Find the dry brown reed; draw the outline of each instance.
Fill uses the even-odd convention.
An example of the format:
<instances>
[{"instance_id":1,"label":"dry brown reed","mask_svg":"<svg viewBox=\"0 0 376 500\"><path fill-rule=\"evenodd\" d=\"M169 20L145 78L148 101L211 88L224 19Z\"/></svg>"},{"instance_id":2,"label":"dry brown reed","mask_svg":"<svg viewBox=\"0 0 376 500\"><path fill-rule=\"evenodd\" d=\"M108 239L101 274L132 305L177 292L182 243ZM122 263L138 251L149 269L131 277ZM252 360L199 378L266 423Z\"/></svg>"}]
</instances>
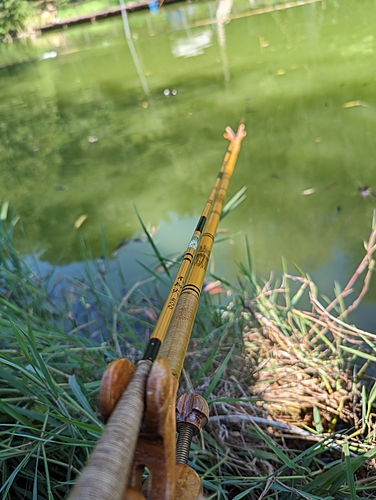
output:
<instances>
[{"instance_id":1,"label":"dry brown reed","mask_svg":"<svg viewBox=\"0 0 376 500\"><path fill-rule=\"evenodd\" d=\"M251 394L259 398L259 404L274 418L296 425L313 428L317 427L317 418L313 415L316 407L320 416L322 431L333 432L344 427L360 431L366 423L368 428L374 428L373 414L368 415L369 421L365 422L361 405L362 387L369 391L372 378L367 377L363 356L367 350L371 354L376 341L376 335L361 330L343 321L359 304L367 291L374 267L373 254L375 250L376 230L373 222L373 229L367 244L364 258L347 284L326 307L320 300L316 286L308 276L284 275L282 285L278 290L272 290L269 281L254 299L248 302L247 307L260 326L247 325L244 329L244 343L253 377L250 387ZM359 293L349 304L345 305L345 298L354 292L357 280L364 274L363 284ZM304 310L294 307L294 302L301 298L306 291L310 305ZM291 300L290 293L291 283L299 288ZM364 366L356 372L353 367L360 362Z\"/></svg>"}]
</instances>

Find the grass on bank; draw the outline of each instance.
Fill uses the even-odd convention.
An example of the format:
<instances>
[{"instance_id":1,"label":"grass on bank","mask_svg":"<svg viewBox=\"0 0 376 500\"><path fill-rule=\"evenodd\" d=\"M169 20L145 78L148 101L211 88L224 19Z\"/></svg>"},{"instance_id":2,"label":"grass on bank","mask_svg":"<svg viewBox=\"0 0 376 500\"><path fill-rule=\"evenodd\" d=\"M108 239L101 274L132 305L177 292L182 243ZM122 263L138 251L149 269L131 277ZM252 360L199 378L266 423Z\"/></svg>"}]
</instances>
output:
<instances>
[{"instance_id":1,"label":"grass on bank","mask_svg":"<svg viewBox=\"0 0 376 500\"><path fill-rule=\"evenodd\" d=\"M235 285L223 283L227 292L217 296L203 293L182 379L181 390L193 389L207 398L211 411L210 420L201 437L194 442L190 463L201 476L207 499L309 499L326 500L373 498L376 490L375 467L375 418L376 378L366 370L375 360L375 336L346 323L346 315L366 293L373 267L376 233L374 223L364 258L347 286L337 292L335 300L325 303L318 293L316 285L303 273L293 276L285 272L282 282L259 284L254 275L250 254L247 263L240 265L240 277ZM12 235L17 219L8 219L5 205L0 214L0 458L2 498L63 499L103 430L96 410L100 378L108 363L122 354L134 362L139 357L146 342L145 332L151 331L162 304L158 273L151 276L155 293L147 298L141 286L129 289L121 279L119 294L110 289L106 277L106 259L96 267L88 265L86 279L74 280L57 302L55 297L56 277L38 275L33 265L27 265L14 248ZM357 279L364 279L361 294L349 302L349 295ZM309 307L298 307L308 295Z\"/></svg>"}]
</instances>

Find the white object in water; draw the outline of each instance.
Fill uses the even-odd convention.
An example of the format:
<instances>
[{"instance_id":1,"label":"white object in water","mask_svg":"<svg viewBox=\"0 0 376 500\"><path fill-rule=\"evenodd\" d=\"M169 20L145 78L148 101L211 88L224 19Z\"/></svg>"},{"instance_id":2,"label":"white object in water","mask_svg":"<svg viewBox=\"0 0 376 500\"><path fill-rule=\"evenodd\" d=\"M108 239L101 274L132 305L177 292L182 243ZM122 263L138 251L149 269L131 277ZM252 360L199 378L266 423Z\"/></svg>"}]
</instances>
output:
<instances>
[{"instance_id":1,"label":"white object in water","mask_svg":"<svg viewBox=\"0 0 376 500\"><path fill-rule=\"evenodd\" d=\"M46 52L38 59L41 60L47 59L54 58L57 56L57 52L55 51L48 51L50 52Z\"/></svg>"}]
</instances>

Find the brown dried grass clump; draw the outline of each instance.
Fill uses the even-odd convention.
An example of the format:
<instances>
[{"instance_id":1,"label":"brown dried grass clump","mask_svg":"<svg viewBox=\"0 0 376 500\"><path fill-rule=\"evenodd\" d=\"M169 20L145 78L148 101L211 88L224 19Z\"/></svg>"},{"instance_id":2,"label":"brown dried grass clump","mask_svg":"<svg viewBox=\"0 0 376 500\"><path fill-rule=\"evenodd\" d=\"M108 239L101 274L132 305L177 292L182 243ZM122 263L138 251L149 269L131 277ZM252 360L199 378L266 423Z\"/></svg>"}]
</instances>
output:
<instances>
[{"instance_id":1,"label":"brown dried grass clump","mask_svg":"<svg viewBox=\"0 0 376 500\"><path fill-rule=\"evenodd\" d=\"M376 335L361 330L346 322L349 312L356 308L368 290L374 267L373 254L376 248L376 227L374 219L373 230L366 247L366 255L343 290L337 290L335 299L325 306L319 299L316 286L307 275L293 276L286 273L279 288L272 287L270 280L247 305L252 320L244 327L243 334L246 357L253 377L248 388L252 395L258 398L258 405L266 411L272 419L308 429L321 434L344 430L350 435L359 435L370 445L376 443L376 438L373 430L376 423L372 409L376 396L376 385L373 377L367 376L367 367L376 360L372 354L376 348ZM355 282L364 274L362 289L357 297L347 305L345 299L352 293ZM303 296L309 307L300 310L295 306ZM290 289L296 290L293 297Z\"/></svg>"},{"instance_id":2,"label":"brown dried grass clump","mask_svg":"<svg viewBox=\"0 0 376 500\"><path fill-rule=\"evenodd\" d=\"M330 432L336 430L336 423L341 422L352 428L359 419L359 405L354 405L354 401L359 401L360 395L360 383L355 383L349 372L348 368L340 365L332 354L327 352L328 356L324 358L315 356L314 349L309 349L309 343L303 347L302 341L296 334L286 338L284 333L276 328L267 327L251 328L246 327L244 333L244 339L253 376L250 388L252 395L259 398L258 404L264 408L271 417L295 425L302 425L314 428L315 424L313 412L315 407L319 410L324 430Z\"/></svg>"}]
</instances>

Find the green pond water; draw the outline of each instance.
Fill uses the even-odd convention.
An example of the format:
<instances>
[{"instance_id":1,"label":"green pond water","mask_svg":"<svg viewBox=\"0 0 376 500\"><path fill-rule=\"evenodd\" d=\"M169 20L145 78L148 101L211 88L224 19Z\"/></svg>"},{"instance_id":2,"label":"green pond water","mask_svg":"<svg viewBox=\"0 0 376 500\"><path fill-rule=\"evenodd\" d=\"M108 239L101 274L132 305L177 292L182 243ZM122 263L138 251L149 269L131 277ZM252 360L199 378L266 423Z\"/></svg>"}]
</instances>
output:
<instances>
[{"instance_id":1,"label":"green pond water","mask_svg":"<svg viewBox=\"0 0 376 500\"><path fill-rule=\"evenodd\" d=\"M225 126L245 120L247 133L230 186L230 195L246 185L248 198L220 224L227 231L227 240L215 245L212 271L234 281L238 262L246 259L245 235L249 240L255 271L262 278L281 271L283 257L292 272L294 262L316 279L322 291L330 294L335 279L344 287L364 255L363 242L370 234L376 197L361 198L359 186L376 187L376 76L375 1L327 0L276 11L274 2L236 0L232 3L220 2L180 3L164 7L156 14L146 11L129 15L130 40L126 39L122 17L47 33L42 36L0 46L0 201L8 201L22 222L15 235L19 251L44 250L42 261L63 265L82 260L75 221L82 215L88 216L79 230L90 243L94 258L101 255L101 226L110 251L124 238L130 238L140 230L135 205L145 223L158 229L154 238L163 255L174 256L185 249L228 147L222 136ZM376 286L374 282L361 307L352 317L360 327L375 331ZM134 265L133 258L149 260L150 249L135 243L129 252L124 248L121 256L130 275L145 274L143 269ZM271 12L255 13L267 5Z\"/></svg>"}]
</instances>

